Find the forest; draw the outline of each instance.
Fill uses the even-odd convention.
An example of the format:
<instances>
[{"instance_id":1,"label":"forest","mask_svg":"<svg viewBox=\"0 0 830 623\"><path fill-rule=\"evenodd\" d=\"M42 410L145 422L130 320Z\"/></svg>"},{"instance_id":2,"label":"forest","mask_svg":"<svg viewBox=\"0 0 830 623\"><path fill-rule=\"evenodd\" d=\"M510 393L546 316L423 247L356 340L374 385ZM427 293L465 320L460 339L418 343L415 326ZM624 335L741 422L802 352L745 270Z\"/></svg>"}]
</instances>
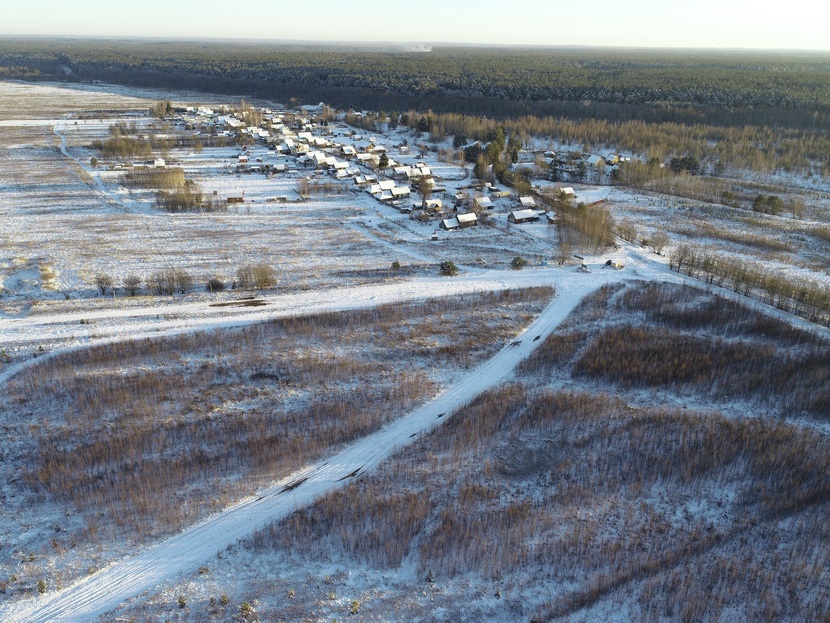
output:
<instances>
[{"instance_id":1,"label":"forest","mask_svg":"<svg viewBox=\"0 0 830 623\"><path fill-rule=\"evenodd\" d=\"M0 78L73 81L102 81L125 85L191 89L297 103L325 102L343 109L430 110L507 118L525 115L586 119L737 126L760 125L807 130L825 128L830 120L830 55L804 52L744 52L569 48L434 47L431 52L406 52L367 46L308 45L222 41L198 42L140 40L0 38Z\"/></svg>"}]
</instances>

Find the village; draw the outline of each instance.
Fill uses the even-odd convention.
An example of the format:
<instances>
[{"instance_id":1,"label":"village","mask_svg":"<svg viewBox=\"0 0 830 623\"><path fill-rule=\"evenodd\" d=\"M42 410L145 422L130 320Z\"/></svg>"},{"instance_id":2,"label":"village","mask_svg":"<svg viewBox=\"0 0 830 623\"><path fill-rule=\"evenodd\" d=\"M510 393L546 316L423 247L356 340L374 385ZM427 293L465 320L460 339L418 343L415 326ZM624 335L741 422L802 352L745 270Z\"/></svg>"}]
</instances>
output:
<instances>
[{"instance_id":1,"label":"village","mask_svg":"<svg viewBox=\"0 0 830 623\"><path fill-rule=\"evenodd\" d=\"M241 207L269 203L300 203L311 197L371 197L385 214L401 214L422 225L432 228L429 238L437 240L438 230L451 231L484 225L499 227L529 223L555 224L559 220L552 203L558 202L576 206L579 200L572 185L548 183L544 178L525 195L494 182L473 178L470 165L442 161L438 155L440 145L414 144L418 139L407 128L367 133L334 119L334 113L324 105L304 107L300 113L263 108L245 112L217 111L205 106L177 109L165 119L177 136L177 143L199 144L198 153L150 160L140 164L113 163L111 169L121 171L138 166L165 167L182 166L188 176L201 173L198 183L208 196L227 206ZM524 158L549 167L556 162L554 152L540 150L539 154L525 153ZM210 167L216 175L236 176L236 185L204 178ZM262 120L256 126L245 123L248 115ZM596 167L599 157L587 156L588 167Z\"/></svg>"}]
</instances>

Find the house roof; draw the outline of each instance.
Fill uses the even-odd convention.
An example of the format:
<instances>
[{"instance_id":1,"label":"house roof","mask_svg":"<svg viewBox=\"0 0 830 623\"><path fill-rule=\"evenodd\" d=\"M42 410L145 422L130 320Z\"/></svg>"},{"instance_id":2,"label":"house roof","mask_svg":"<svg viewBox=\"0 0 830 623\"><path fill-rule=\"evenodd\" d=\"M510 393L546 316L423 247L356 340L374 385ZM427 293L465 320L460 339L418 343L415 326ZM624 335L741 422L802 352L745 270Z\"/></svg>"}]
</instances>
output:
<instances>
[{"instance_id":1,"label":"house roof","mask_svg":"<svg viewBox=\"0 0 830 623\"><path fill-rule=\"evenodd\" d=\"M535 219L539 218L539 214L536 210L530 209L524 209L511 212L508 217L512 217L515 220L522 220Z\"/></svg>"}]
</instances>

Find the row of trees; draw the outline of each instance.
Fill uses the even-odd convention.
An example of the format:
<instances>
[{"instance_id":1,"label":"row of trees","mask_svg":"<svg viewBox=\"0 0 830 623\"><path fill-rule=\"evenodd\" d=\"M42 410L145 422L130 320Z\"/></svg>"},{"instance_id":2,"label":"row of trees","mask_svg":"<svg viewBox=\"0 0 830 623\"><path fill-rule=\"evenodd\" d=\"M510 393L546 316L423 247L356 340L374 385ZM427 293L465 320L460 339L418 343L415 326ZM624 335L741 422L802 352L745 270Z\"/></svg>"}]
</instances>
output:
<instances>
[{"instance_id":1,"label":"row of trees","mask_svg":"<svg viewBox=\"0 0 830 623\"><path fill-rule=\"evenodd\" d=\"M754 297L778 308L798 315L815 322L830 326L830 288L815 282L783 273L754 263L723 259L705 248L687 244L680 244L669 256L671 269L722 287L730 287L737 293Z\"/></svg>"},{"instance_id":2,"label":"row of trees","mask_svg":"<svg viewBox=\"0 0 830 623\"><path fill-rule=\"evenodd\" d=\"M137 295L141 291L143 283L147 292L157 295L185 294L194 287L194 279L190 273L180 268L169 268L153 272L145 280L134 274L125 276L119 286L131 296ZM275 267L264 263L242 265L237 271L230 287L234 289L255 290L271 288L277 285L278 281ZM94 278L95 286L103 296L119 287L108 273L98 273ZM210 292L219 292L226 289L226 283L220 277L213 277L206 283L206 289Z\"/></svg>"}]
</instances>

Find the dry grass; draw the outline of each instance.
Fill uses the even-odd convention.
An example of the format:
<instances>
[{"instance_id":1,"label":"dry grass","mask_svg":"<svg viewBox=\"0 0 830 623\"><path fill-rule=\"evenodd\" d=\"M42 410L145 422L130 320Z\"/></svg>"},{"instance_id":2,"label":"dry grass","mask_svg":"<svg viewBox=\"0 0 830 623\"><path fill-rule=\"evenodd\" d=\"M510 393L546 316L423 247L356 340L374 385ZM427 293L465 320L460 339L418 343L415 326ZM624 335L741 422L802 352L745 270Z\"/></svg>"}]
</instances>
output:
<instances>
[{"instance_id":1,"label":"dry grass","mask_svg":"<svg viewBox=\"0 0 830 623\"><path fill-rule=\"evenodd\" d=\"M387 464L379 473L355 483L251 539L250 546L260 552L276 548L310 560L338 559L385 570L416 563L419 578L430 577L438 586L468 574L507 585L535 620L567 619L598 602L634 603L635 616L651 619L656 611L670 620L719 620L735 609L747 613L747 620L805 620L820 613L828 597L828 530L822 516L830 507L830 446L824 435L782 424L657 408L632 410L622 401L606 396L564 392L534 392L524 385L512 385L482 396L440 430ZM551 602L539 601L537 589L548 586L558 594ZM432 599L433 607L457 608L451 595ZM677 601L679 587L689 598ZM406 590L420 591L420 581Z\"/></svg>"},{"instance_id":2,"label":"dry grass","mask_svg":"<svg viewBox=\"0 0 830 623\"><path fill-rule=\"evenodd\" d=\"M417 575L373 614L387 617L390 602L411 604L427 576L440 588L473 576L485 585L500 584L523 606L524 621L593 620L625 607L634 620L717 621L740 615L741 620L826 620L826 604L830 598L830 532L824 518L830 509L830 443L824 433L771 418L728 418L716 412L658 406L676 391L710 393L711 370L741 386L735 391L759 403L759 411L775 412L812 386L812 415L823 416L817 388L828 387L823 364L804 365L826 353L826 345L812 335L693 288L662 285L605 288L594 295L519 368L528 384L514 383L485 394L435 432L372 474L255 536L248 545L258 552L284 552L296 559L388 570L417 568ZM596 384L626 395L625 386L646 383L655 391L647 405L637 403L636 393L617 398L597 390ZM593 386L592 392L537 390L543 378ZM428 603L463 617L466 608L438 589ZM417 612L415 605L393 610L397 619ZM589 364L596 370L570 374Z\"/></svg>"},{"instance_id":3,"label":"dry grass","mask_svg":"<svg viewBox=\"0 0 830 623\"><path fill-rule=\"evenodd\" d=\"M579 315L581 322L551 336L520 368L525 373L549 378L557 377L600 384L606 391L658 390L682 397L703 397L711 404L743 403L761 412L770 412L789 417L807 415L824 420L830 417L830 361L826 342L783 322L760 314L723 298L707 294L693 288L651 284L628 288L611 302L608 295L597 294L598 300ZM603 309L602 299L609 300Z\"/></svg>"},{"instance_id":4,"label":"dry grass","mask_svg":"<svg viewBox=\"0 0 830 623\"><path fill-rule=\"evenodd\" d=\"M36 505L39 498L79 513L86 525L80 532L60 535L61 547L115 539L140 543L178 530L242 496L355 439L364 436L430 398L458 372L487 358L547 303L549 288L439 299L358 311L285 319L239 329L160 340L142 340L62 355L24 372L9 383L1 419L7 439L33 439L6 456L5 475L22 474L14 488Z\"/></svg>"}]
</instances>

